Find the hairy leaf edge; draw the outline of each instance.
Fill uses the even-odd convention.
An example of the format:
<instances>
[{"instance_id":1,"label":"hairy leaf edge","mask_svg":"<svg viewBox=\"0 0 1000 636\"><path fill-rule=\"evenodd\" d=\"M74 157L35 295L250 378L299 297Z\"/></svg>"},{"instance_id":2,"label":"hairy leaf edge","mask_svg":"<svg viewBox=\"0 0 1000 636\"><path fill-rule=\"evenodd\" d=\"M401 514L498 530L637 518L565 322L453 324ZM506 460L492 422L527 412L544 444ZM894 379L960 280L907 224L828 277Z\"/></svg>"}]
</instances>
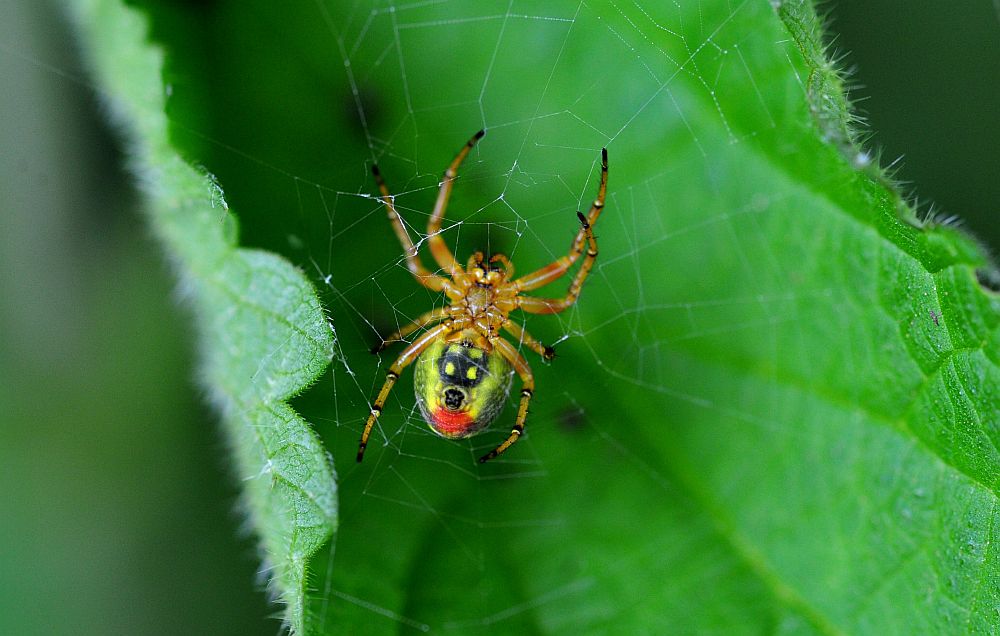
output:
<instances>
[{"instance_id":1,"label":"hairy leaf edge","mask_svg":"<svg viewBox=\"0 0 1000 636\"><path fill-rule=\"evenodd\" d=\"M882 165L880 152L865 149L864 141L869 135L864 126L864 119L855 114L848 81L849 73L830 52L823 21L817 12L815 0L770 0L772 6L799 50L810 73L806 86L809 109L821 138L837 148L846 162L880 186L890 197L898 219L920 230L951 234L956 241L970 244L961 246L971 252L972 259L980 261L972 268L982 290L992 295L1000 292L1000 268L991 250L973 234L959 225L959 217L929 212L921 214L912 197L903 193L903 184L894 178L892 171ZM898 245L926 265L931 274L957 261L948 255L936 254L944 260L935 266L903 245Z\"/></svg>"},{"instance_id":2,"label":"hairy leaf edge","mask_svg":"<svg viewBox=\"0 0 1000 636\"><path fill-rule=\"evenodd\" d=\"M305 596L309 558L337 531L336 481L332 460L313 429L284 401L311 385L327 367L333 353L334 335L323 313L316 290L302 272L277 255L269 255L286 276L304 289L308 302L305 330L312 335L309 361L292 370L293 379L250 376L244 389L248 399L218 381L219 365L232 360L212 338L235 321L230 317L209 314L218 286L209 273L228 262L241 261L254 277L254 251L237 248L232 217L222 198L222 189L212 176L185 163L168 141L163 78L164 51L148 41L149 25L145 15L114 0L69 0L65 6L77 32L84 59L98 85L96 90L109 118L126 142L131 169L147 199L149 225L167 253L195 315L195 323L201 346L199 363L203 382L222 416L229 441L235 448L237 471L249 482L242 496L252 523L259 524L273 506L289 524L289 534L255 524L254 528L265 554L265 566L272 595L285 606L284 621L293 634L308 633ZM304 475L318 493L303 487L301 474L286 480L271 461L290 446L308 463ZM266 448L254 417L283 418L285 438L296 441L276 450ZM312 506L313 526L296 525L304 503ZM199 241L196 247L183 244L184 233L193 226ZM260 307L280 303L264 294L257 298ZM267 395L272 378L284 390ZM184 196L198 189L205 194L201 197ZM259 476L272 475L261 487Z\"/></svg>"}]
</instances>

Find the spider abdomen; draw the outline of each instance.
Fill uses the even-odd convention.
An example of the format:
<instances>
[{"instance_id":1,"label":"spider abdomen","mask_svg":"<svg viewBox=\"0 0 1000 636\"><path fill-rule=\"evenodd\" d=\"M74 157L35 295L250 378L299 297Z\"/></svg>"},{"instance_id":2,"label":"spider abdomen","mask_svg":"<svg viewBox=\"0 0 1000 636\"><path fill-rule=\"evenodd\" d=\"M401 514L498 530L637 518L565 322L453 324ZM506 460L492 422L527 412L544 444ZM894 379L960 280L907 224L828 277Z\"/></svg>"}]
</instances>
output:
<instances>
[{"instance_id":1,"label":"spider abdomen","mask_svg":"<svg viewBox=\"0 0 1000 636\"><path fill-rule=\"evenodd\" d=\"M487 351L468 341L448 342L441 340L431 345L420 355L415 363L414 383L417 402L424 418L435 433L447 438L459 439L471 436L485 429L500 413L509 393L512 379L511 366L497 351Z\"/></svg>"}]
</instances>

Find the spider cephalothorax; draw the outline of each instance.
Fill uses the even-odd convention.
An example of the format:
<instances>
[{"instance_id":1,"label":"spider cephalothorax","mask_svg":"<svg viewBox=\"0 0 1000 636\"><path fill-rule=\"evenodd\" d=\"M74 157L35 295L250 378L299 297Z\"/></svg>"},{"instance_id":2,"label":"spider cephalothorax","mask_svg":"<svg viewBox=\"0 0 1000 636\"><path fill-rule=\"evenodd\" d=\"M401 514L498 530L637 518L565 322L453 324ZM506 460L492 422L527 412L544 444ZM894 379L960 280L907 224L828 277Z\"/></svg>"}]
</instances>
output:
<instances>
[{"instance_id":1,"label":"spider cephalothorax","mask_svg":"<svg viewBox=\"0 0 1000 636\"><path fill-rule=\"evenodd\" d=\"M422 328L430 327L405 349L389 369L386 380L373 405L361 438L357 458L361 462L373 426L403 368L416 361L415 382L417 401L423 415L433 431L447 438L465 438L482 431L497 417L509 393L513 369L522 379L521 399L513 428L508 438L479 461L484 463L502 453L521 436L535 382L529 365L516 347L499 334L504 330L519 343L549 360L554 357L553 348L543 345L508 317L517 308L527 313L544 314L559 313L574 304L599 252L592 229L604 206L607 182L607 152L603 149L599 190L587 216L576 212L581 225L567 255L530 274L513 279L514 267L506 256L497 253L487 260L481 251L473 254L463 269L440 236L440 229L457 169L484 132L480 131L465 145L446 170L428 226L427 239L433 257L445 276L426 270L405 228L376 165L373 172L392 226L406 253L407 267L421 285L447 295L450 305L429 311L383 340L374 353ZM583 254L583 261L564 297L555 299L526 296L522 293L538 288L563 276Z\"/></svg>"}]
</instances>

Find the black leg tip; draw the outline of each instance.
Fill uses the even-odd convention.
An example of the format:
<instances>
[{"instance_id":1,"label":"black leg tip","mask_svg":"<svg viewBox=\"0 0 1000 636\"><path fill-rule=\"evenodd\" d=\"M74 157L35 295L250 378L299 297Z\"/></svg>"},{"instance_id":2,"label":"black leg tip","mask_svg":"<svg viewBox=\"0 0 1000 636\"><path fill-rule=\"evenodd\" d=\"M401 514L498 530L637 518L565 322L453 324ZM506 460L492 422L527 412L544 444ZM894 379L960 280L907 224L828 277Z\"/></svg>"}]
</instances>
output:
<instances>
[{"instance_id":1,"label":"black leg tip","mask_svg":"<svg viewBox=\"0 0 1000 636\"><path fill-rule=\"evenodd\" d=\"M361 463L363 459L364 455L365 447L363 446L359 448L356 458L356 463Z\"/></svg>"},{"instance_id":2,"label":"black leg tip","mask_svg":"<svg viewBox=\"0 0 1000 636\"><path fill-rule=\"evenodd\" d=\"M382 343L374 346L370 349L370 353L373 355L377 355L378 354L385 348L386 344L385 342Z\"/></svg>"},{"instance_id":3,"label":"black leg tip","mask_svg":"<svg viewBox=\"0 0 1000 636\"><path fill-rule=\"evenodd\" d=\"M485 134L485 129L481 129L474 135L474 139L477 140L481 139Z\"/></svg>"},{"instance_id":4,"label":"black leg tip","mask_svg":"<svg viewBox=\"0 0 1000 636\"><path fill-rule=\"evenodd\" d=\"M492 453L480 457L477 462L481 464L485 463L491 459L492 459L493 455Z\"/></svg>"},{"instance_id":5,"label":"black leg tip","mask_svg":"<svg viewBox=\"0 0 1000 636\"><path fill-rule=\"evenodd\" d=\"M584 228L585 229L589 227L588 221L587 220L583 213L579 211L576 212L577 216L581 224Z\"/></svg>"},{"instance_id":6,"label":"black leg tip","mask_svg":"<svg viewBox=\"0 0 1000 636\"><path fill-rule=\"evenodd\" d=\"M553 347L548 346L544 346L543 359L547 361L550 361L556 357L556 352Z\"/></svg>"},{"instance_id":7,"label":"black leg tip","mask_svg":"<svg viewBox=\"0 0 1000 636\"><path fill-rule=\"evenodd\" d=\"M377 164L372 163L371 170L372 174L376 177L380 177L380 172Z\"/></svg>"}]
</instances>

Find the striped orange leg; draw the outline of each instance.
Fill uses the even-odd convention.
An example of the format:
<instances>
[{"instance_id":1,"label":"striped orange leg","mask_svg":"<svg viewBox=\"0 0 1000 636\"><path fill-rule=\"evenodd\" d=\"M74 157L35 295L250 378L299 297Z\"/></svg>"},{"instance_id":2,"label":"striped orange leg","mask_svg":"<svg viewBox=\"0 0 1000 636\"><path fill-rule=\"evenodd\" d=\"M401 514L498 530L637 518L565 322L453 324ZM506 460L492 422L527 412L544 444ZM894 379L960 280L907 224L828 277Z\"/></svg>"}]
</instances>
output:
<instances>
[{"instance_id":1,"label":"striped orange leg","mask_svg":"<svg viewBox=\"0 0 1000 636\"><path fill-rule=\"evenodd\" d=\"M386 380L373 405L362 434L357 455L357 462L362 461L371 431L377 419L380 415L390 392L403 369L410 364L434 341L459 328L454 321L449 320L438 325L424 334L405 349L392 365L387 373Z\"/></svg>"},{"instance_id":2,"label":"striped orange leg","mask_svg":"<svg viewBox=\"0 0 1000 636\"><path fill-rule=\"evenodd\" d=\"M484 463L496 457L504 452L519 439L523 433L525 420L528 412L528 406L534 391L534 380L529 364L513 345L503 338L498 337L490 340L496 350L509 361L522 380L521 397L516 419L512 430L508 438L493 450L479 459L479 463Z\"/></svg>"},{"instance_id":3,"label":"striped orange leg","mask_svg":"<svg viewBox=\"0 0 1000 636\"><path fill-rule=\"evenodd\" d=\"M606 149L602 149L602 170L597 197L593 203L587 216L581 227L573 241L569 254L538 270L513 281L520 291L529 291L543 286L557 279L566 273L580 257L584 250L584 246L587 239L587 226L595 225L604 207L607 185L608 169Z\"/></svg>"},{"instance_id":4,"label":"striped orange leg","mask_svg":"<svg viewBox=\"0 0 1000 636\"><path fill-rule=\"evenodd\" d=\"M394 205L394 199L387 187L377 165L372 164L372 172L377 184L390 221L395 233L403 248L409 270L420 284L435 291L445 291L451 298L460 295L458 291L448 279L432 273L423 265L417 249L408 235L401 218Z\"/></svg>"},{"instance_id":5,"label":"striped orange leg","mask_svg":"<svg viewBox=\"0 0 1000 636\"><path fill-rule=\"evenodd\" d=\"M402 340L408 335L421 328L443 320L457 311L460 306L452 305L445 307L440 307L424 313L411 322L405 325L382 340L380 344L374 347L371 352L375 354L379 353L391 344Z\"/></svg>"},{"instance_id":6,"label":"striped orange leg","mask_svg":"<svg viewBox=\"0 0 1000 636\"><path fill-rule=\"evenodd\" d=\"M592 268L598 254L597 244L590 225L582 213L577 212L582 225L582 229L585 233L588 245L588 249L581 267L572 281L567 295L558 299L553 299L523 296L517 298L520 308L527 313L544 314L558 313L573 305L579 296L583 284Z\"/></svg>"},{"instance_id":7,"label":"striped orange leg","mask_svg":"<svg viewBox=\"0 0 1000 636\"><path fill-rule=\"evenodd\" d=\"M532 336L522 327L518 323L508 320L503 323L503 328L513 335L522 344L542 356L544 360L552 360L555 356L555 351L552 347L544 345Z\"/></svg>"},{"instance_id":8,"label":"striped orange leg","mask_svg":"<svg viewBox=\"0 0 1000 636\"><path fill-rule=\"evenodd\" d=\"M453 277L461 271L460 266L440 235L440 229L452 188L453 182L457 175L458 169L477 141L483 137L486 132L479 130L458 153L444 174L437 199L428 226L428 241L432 255L439 266L446 272Z\"/></svg>"}]
</instances>

